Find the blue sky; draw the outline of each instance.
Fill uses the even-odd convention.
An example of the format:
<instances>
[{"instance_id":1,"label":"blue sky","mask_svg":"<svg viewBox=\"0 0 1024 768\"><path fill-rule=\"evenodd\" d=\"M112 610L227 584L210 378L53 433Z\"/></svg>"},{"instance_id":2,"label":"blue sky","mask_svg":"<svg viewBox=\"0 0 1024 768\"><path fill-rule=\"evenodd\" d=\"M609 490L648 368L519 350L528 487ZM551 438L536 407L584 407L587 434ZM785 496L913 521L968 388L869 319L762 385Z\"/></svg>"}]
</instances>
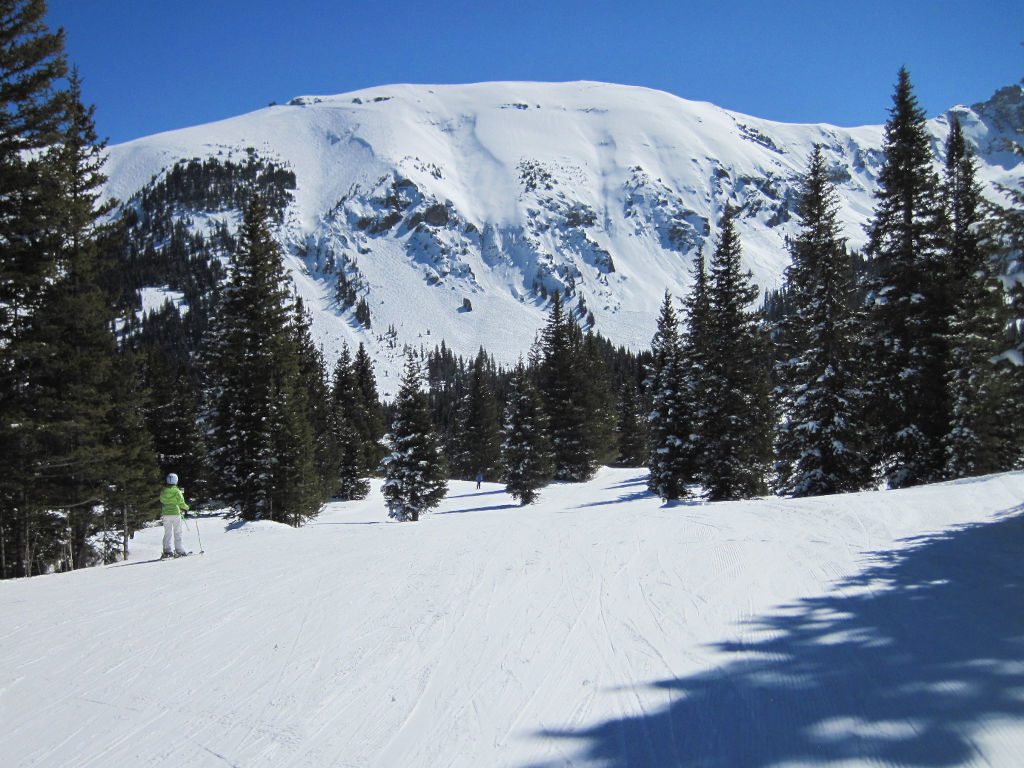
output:
<instances>
[{"instance_id":1,"label":"blue sky","mask_svg":"<svg viewBox=\"0 0 1024 768\"><path fill-rule=\"evenodd\" d=\"M846 126L885 122L898 67L908 67L921 105L932 116L955 104L985 100L998 88L1024 79L1024 0L861 0L839 3L832 0L618 0L504 0L359 0L49 0L49 26L66 28L68 54L84 79L84 99L96 105L97 128L111 143L237 115L300 95L341 93L391 83L459 83L498 80L593 80L645 86L764 118L790 122L826 122Z\"/></svg>"}]
</instances>

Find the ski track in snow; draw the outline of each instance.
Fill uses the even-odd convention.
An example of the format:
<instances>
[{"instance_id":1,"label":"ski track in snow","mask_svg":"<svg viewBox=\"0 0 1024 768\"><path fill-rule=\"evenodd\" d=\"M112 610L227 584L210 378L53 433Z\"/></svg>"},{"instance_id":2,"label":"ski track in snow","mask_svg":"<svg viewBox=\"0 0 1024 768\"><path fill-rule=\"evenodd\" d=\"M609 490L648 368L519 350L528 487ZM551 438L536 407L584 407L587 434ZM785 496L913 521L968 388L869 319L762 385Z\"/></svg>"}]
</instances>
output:
<instances>
[{"instance_id":1,"label":"ski track in snow","mask_svg":"<svg viewBox=\"0 0 1024 768\"><path fill-rule=\"evenodd\" d=\"M447 500L418 524L389 522L377 488L366 501L330 504L312 525L296 530L265 522L240 526L208 514L198 519L207 554L159 563L160 529L137 532L129 562L73 573L0 583L0 752L8 766L258 766L465 767L816 765L1014 765L1024 750L1024 601L1010 551L1021 552L1024 472L909 490L813 499L665 505L646 495L642 471L603 469L591 484L548 486L537 505L518 509L498 486L452 482ZM920 646L907 639L963 620L987 637L949 631ZM969 558L971 568L942 573L951 553ZM905 561L925 575L914 584L901 583ZM975 594L965 581L977 566L979 583L994 594ZM989 551L994 542L1010 541L1008 552Z\"/></svg>"}]
</instances>

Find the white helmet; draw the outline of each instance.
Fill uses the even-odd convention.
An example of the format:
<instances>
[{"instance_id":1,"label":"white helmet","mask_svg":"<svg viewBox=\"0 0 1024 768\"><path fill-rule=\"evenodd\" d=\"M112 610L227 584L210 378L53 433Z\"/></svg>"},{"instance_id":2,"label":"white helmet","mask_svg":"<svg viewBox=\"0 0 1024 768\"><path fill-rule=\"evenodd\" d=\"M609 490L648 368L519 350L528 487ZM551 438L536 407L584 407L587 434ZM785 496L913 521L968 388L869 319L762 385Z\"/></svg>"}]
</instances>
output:
<instances>
[{"instance_id":1,"label":"white helmet","mask_svg":"<svg viewBox=\"0 0 1024 768\"><path fill-rule=\"evenodd\" d=\"M167 475L166 482L169 485L177 485L178 481L178 476L173 473Z\"/></svg>"}]
</instances>

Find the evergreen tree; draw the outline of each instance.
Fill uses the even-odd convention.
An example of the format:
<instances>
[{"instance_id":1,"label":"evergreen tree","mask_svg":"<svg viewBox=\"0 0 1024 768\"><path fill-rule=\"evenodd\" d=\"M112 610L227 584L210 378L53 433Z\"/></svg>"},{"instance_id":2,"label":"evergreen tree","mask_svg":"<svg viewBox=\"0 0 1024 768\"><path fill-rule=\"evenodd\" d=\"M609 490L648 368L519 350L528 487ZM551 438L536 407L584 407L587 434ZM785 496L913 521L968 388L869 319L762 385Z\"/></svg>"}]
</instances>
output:
<instances>
[{"instance_id":1,"label":"evergreen tree","mask_svg":"<svg viewBox=\"0 0 1024 768\"><path fill-rule=\"evenodd\" d=\"M506 491L522 505L530 504L536 499L538 490L552 480L554 473L552 448L548 436L548 425L540 397L525 368L521 362L512 376L503 430L504 441L501 446L501 458Z\"/></svg>"},{"instance_id":2,"label":"evergreen tree","mask_svg":"<svg viewBox=\"0 0 1024 768\"><path fill-rule=\"evenodd\" d=\"M942 478L945 462L942 445L950 424L946 386L948 366L947 334L948 296L943 287L946 226L938 177L932 166L933 157L924 114L917 104L907 71L901 68L884 140L885 161L879 175L876 210L868 229L873 278L869 298L868 350L872 355L870 390L882 472L892 487L904 487Z\"/></svg>"},{"instance_id":3,"label":"evergreen tree","mask_svg":"<svg viewBox=\"0 0 1024 768\"><path fill-rule=\"evenodd\" d=\"M438 505L447 493L447 463L437 434L431 420L428 400L423 390L422 375L419 364L413 356L409 355L395 407L396 412L389 434L384 437L391 452L382 461L385 477L383 492L390 517L400 521L418 521L421 513Z\"/></svg>"},{"instance_id":4,"label":"evergreen tree","mask_svg":"<svg viewBox=\"0 0 1024 768\"><path fill-rule=\"evenodd\" d=\"M691 435L693 431L690 418L691 394L685 369L678 320L671 295L666 291L652 344L653 365L650 377L652 408L649 418L649 490L668 502L684 498L688 493L688 487L695 479Z\"/></svg>"},{"instance_id":5,"label":"evergreen tree","mask_svg":"<svg viewBox=\"0 0 1024 768\"><path fill-rule=\"evenodd\" d=\"M27 336L48 284L57 273L56 254L51 246L53 208L59 201L51 156L42 151L58 143L66 113L66 94L57 88L66 71L63 32L50 33L45 24L46 6L44 0L0 0L0 157L0 415L0 577L29 575L51 556L59 525L47 512L44 501L37 496L37 422L26 381L25 366L35 361Z\"/></svg>"},{"instance_id":6,"label":"evergreen tree","mask_svg":"<svg viewBox=\"0 0 1024 768\"><path fill-rule=\"evenodd\" d=\"M108 479L101 529L104 533L103 562L112 562L119 558L127 560L129 556L129 542L134 533L154 518L154 499L161 475L154 449L152 436L147 427L146 418L150 394L145 385L138 353L123 347L115 364L111 391L113 406L109 414L109 427L114 457ZM190 504L196 509L195 497L190 492ZM119 540L113 535L119 530Z\"/></svg>"},{"instance_id":7,"label":"evergreen tree","mask_svg":"<svg viewBox=\"0 0 1024 768\"><path fill-rule=\"evenodd\" d=\"M946 288L952 304L949 332L950 368L948 379L950 410L950 428L945 440L946 474L952 478L989 473L1005 468L1006 444L1012 442L1012 432L1005 426L1014 422L1014 413L1004 405L1007 391L994 363L1004 346L1005 313L1003 307L1003 293L995 275L991 255L981 244L983 219L981 190L976 180L976 165L965 140L959 120L954 115L945 149L946 153L944 189L950 226L949 234Z\"/></svg>"},{"instance_id":8,"label":"evergreen tree","mask_svg":"<svg viewBox=\"0 0 1024 768\"><path fill-rule=\"evenodd\" d=\"M636 383L632 380L626 380L621 387L618 404L617 437L618 456L617 463L623 466L633 467L646 466L648 457L647 411Z\"/></svg>"},{"instance_id":9,"label":"evergreen tree","mask_svg":"<svg viewBox=\"0 0 1024 768\"><path fill-rule=\"evenodd\" d=\"M481 348L469 373L468 386L460 407L455 438L455 453L452 476L462 479L474 479L479 472L487 482L496 481L500 475L500 432L497 401L489 381L491 374L487 367L486 355Z\"/></svg>"},{"instance_id":10,"label":"evergreen tree","mask_svg":"<svg viewBox=\"0 0 1024 768\"><path fill-rule=\"evenodd\" d=\"M368 476L378 469L385 454L383 439L385 431L385 421L384 410L379 398L372 360L361 342L353 358L353 371L360 392L363 410L362 417L358 424L362 448L361 465Z\"/></svg>"},{"instance_id":11,"label":"evergreen tree","mask_svg":"<svg viewBox=\"0 0 1024 768\"><path fill-rule=\"evenodd\" d=\"M711 501L752 497L765 494L768 463L771 454L771 427L773 420L767 367L770 355L759 312L749 307L759 296L750 273L741 270L741 247L733 223L735 211L727 209L722 218L718 242L709 267L708 286L710 345L707 366L702 382L714 396L709 402L703 436L707 443L703 483Z\"/></svg>"},{"instance_id":12,"label":"evergreen tree","mask_svg":"<svg viewBox=\"0 0 1024 768\"><path fill-rule=\"evenodd\" d=\"M559 294L555 293L547 324L541 334L540 361L538 375L550 432L554 454L556 479L580 482L590 479L597 470L598 452L606 446L594 445L594 432L590 423L595 405L595 382L589 374L590 368L585 358L583 331L563 309Z\"/></svg>"},{"instance_id":13,"label":"evergreen tree","mask_svg":"<svg viewBox=\"0 0 1024 768\"><path fill-rule=\"evenodd\" d=\"M314 491L317 479L313 433L309 418L308 388L301 375L300 325L280 249L269 231L269 210L257 197L247 206L235 253L230 257L228 281L211 324L204 352L207 380L206 417L217 496L236 510L243 520L266 519L298 524L317 513L321 500Z\"/></svg>"},{"instance_id":14,"label":"evergreen tree","mask_svg":"<svg viewBox=\"0 0 1024 768\"><path fill-rule=\"evenodd\" d=\"M344 346L334 371L331 397L332 405L332 426L336 447L336 477L332 493L340 498L349 500L366 498L371 487L367 478L370 468L365 464L366 451L363 444L367 411L348 347Z\"/></svg>"},{"instance_id":15,"label":"evergreen tree","mask_svg":"<svg viewBox=\"0 0 1024 768\"><path fill-rule=\"evenodd\" d=\"M271 396L275 414L281 419L275 437L276 444L271 509L280 511L275 518L298 527L306 520L316 515L329 493L327 476L328 470L323 464L330 454L327 444L328 430L328 392L322 355L312 342L309 329L309 319L299 298L293 293L286 340L281 352L282 376L272 382L276 389Z\"/></svg>"},{"instance_id":16,"label":"evergreen tree","mask_svg":"<svg viewBox=\"0 0 1024 768\"><path fill-rule=\"evenodd\" d=\"M684 301L685 332L681 339L683 371L689 398L691 428L689 452L692 458L692 476L700 479L706 476L707 451L711 436L706 432L712 400L717 394L708 387L707 378L710 372L709 364L712 353L711 311L707 275L703 254L697 254L692 265L692 287Z\"/></svg>"},{"instance_id":17,"label":"evergreen tree","mask_svg":"<svg viewBox=\"0 0 1024 768\"><path fill-rule=\"evenodd\" d=\"M838 196L829 176L820 145L816 145L811 155L809 171L803 183L797 209L803 227L790 244L792 263L787 269L785 286L791 311L780 324L785 347L776 366L781 418L776 427L775 491L799 497L859 490L870 480L870 464L862 438L862 396L853 367L859 325L853 309L854 277L837 218Z\"/></svg>"},{"instance_id":18,"label":"evergreen tree","mask_svg":"<svg viewBox=\"0 0 1024 768\"><path fill-rule=\"evenodd\" d=\"M26 388L31 404L37 452L34 457L36 495L48 510L59 511L68 532L62 567L75 568L94 563L95 554L89 539L101 529L103 504L119 457L110 414L114 407L112 396L118 353L113 329L115 317L112 301L100 285L102 265L98 244L100 220L113 204L100 205L104 143L97 139L93 124L93 109L81 103L80 78L72 72L65 98L65 120L60 141L43 155L53 198L50 237L43 241L52 254L57 271L46 287L26 334L32 353Z\"/></svg>"},{"instance_id":19,"label":"evergreen tree","mask_svg":"<svg viewBox=\"0 0 1024 768\"><path fill-rule=\"evenodd\" d=\"M1002 408L1011 414L1006 423L1008 438L1004 446L1005 455L1000 462L1002 466L1024 467L1024 182L1014 186L996 185L1008 201L1009 205L989 205L990 216L985 229L986 244L995 251L998 269L1002 274L1007 293L1008 331L996 366L1005 392ZM1010 149L1019 157L1024 157L1024 142L1008 142ZM1024 135L1024 128L1017 128L1018 133Z\"/></svg>"},{"instance_id":20,"label":"evergreen tree","mask_svg":"<svg viewBox=\"0 0 1024 768\"><path fill-rule=\"evenodd\" d=\"M310 313L306 311L300 298L296 294L293 326L299 353L299 369L300 381L304 383L308 418L312 431L316 477L319 488L318 494L321 499L330 497L332 483L331 476L336 460L331 421L331 386L322 349L314 343L311 332L312 318Z\"/></svg>"},{"instance_id":21,"label":"evergreen tree","mask_svg":"<svg viewBox=\"0 0 1024 768\"><path fill-rule=\"evenodd\" d=\"M582 404L589 415L586 422L586 440L591 447L597 464L607 464L612 462L618 457L618 441L616 432L617 420L617 403L610 379L609 364L606 352L611 352L611 345L589 329L583 338L582 361L585 387L580 393Z\"/></svg>"}]
</instances>

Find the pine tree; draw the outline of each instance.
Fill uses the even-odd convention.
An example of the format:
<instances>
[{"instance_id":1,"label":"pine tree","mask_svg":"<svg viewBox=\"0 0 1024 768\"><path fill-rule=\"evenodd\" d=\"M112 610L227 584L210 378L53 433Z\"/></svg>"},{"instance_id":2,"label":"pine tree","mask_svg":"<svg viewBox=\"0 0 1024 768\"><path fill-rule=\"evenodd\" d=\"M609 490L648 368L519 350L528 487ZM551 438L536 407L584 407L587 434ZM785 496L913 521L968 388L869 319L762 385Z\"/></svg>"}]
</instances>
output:
<instances>
[{"instance_id":1,"label":"pine tree","mask_svg":"<svg viewBox=\"0 0 1024 768\"><path fill-rule=\"evenodd\" d=\"M990 215L985 228L985 243L995 251L997 271L1001 273L1007 292L1008 331L998 357L997 368L1005 392L1002 407L1009 415L1005 423L1007 434L1001 466L1024 468L1024 182L1014 186L996 185L1008 201L1008 205L989 205ZM1008 142L1009 148L1019 157L1024 157L1024 141ZM1024 128L1018 128L1017 132L1024 136Z\"/></svg>"},{"instance_id":2,"label":"pine tree","mask_svg":"<svg viewBox=\"0 0 1024 768\"><path fill-rule=\"evenodd\" d=\"M877 205L868 233L873 280L869 297L869 322L868 347L873 357L869 385L882 470L891 487L903 487L941 479L944 469L943 439L949 432L949 404L946 391L948 364L947 336L948 298L943 286L946 227L939 180L933 168L931 146L923 111L918 107L906 69L901 69L884 135L885 160L879 175Z\"/></svg>"},{"instance_id":3,"label":"pine tree","mask_svg":"<svg viewBox=\"0 0 1024 768\"><path fill-rule=\"evenodd\" d=\"M215 471L215 493L245 520L265 519L298 524L317 513L321 501L313 490L317 479L313 430L309 420L308 384L302 380L299 320L280 249L269 231L270 211L258 197L246 209L236 248L230 259L229 278L209 330L204 352L207 381L206 418L212 461Z\"/></svg>"},{"instance_id":4,"label":"pine tree","mask_svg":"<svg viewBox=\"0 0 1024 768\"><path fill-rule=\"evenodd\" d=\"M104 532L103 562L112 562L119 558L127 560L129 556L129 542L136 531L153 518L154 498L161 474L154 449L152 436L147 427L146 418L150 394L144 383L139 354L127 348L122 348L114 369L111 392L113 407L109 413L109 431L114 457L109 475L103 510L104 515L100 529ZM198 506L190 487L190 505L194 509ZM114 533L119 533L119 541L115 538Z\"/></svg>"},{"instance_id":5,"label":"pine tree","mask_svg":"<svg viewBox=\"0 0 1024 768\"><path fill-rule=\"evenodd\" d=\"M718 242L709 267L708 289L710 342L709 357L702 384L715 394L709 401L703 437L707 441L703 483L712 501L753 497L765 493L768 464L771 453L771 427L773 420L767 367L770 355L759 312L749 308L759 295L750 273L742 271L740 245L733 223L735 211L727 209L723 215Z\"/></svg>"},{"instance_id":6,"label":"pine tree","mask_svg":"<svg viewBox=\"0 0 1024 768\"><path fill-rule=\"evenodd\" d=\"M326 467L322 463L327 457L328 393L322 356L312 343L309 327L309 316L304 310L300 299L293 293L286 341L281 351L282 377L273 383L277 388L270 398L281 421L275 437L276 444L271 509L280 511L276 518L297 527L316 515L329 493Z\"/></svg>"},{"instance_id":7,"label":"pine tree","mask_svg":"<svg viewBox=\"0 0 1024 768\"><path fill-rule=\"evenodd\" d=\"M66 112L66 94L57 87L66 70L63 32L50 33L45 24L46 4L41 0L0 0L0 157L0 415L0 577L30 575L50 554L50 543L57 540L54 523L36 494L37 450L35 419L26 384L26 365L35 361L26 336L50 280L57 274L56 255L45 241L52 236L53 207L58 199L52 165L45 150L58 142Z\"/></svg>"},{"instance_id":8,"label":"pine tree","mask_svg":"<svg viewBox=\"0 0 1024 768\"><path fill-rule=\"evenodd\" d=\"M38 452L35 456L37 495L48 509L60 512L67 529L65 567L76 568L93 563L96 554L88 540L101 529L103 504L119 457L110 414L114 407L112 393L118 353L114 330L115 313L112 302L101 286L102 263L99 248L99 221L111 208L113 203L100 204L104 142L97 140L93 123L93 108L81 104L81 84L77 72L71 74L65 98L65 121L59 142L43 155L54 187L50 237L45 242L53 255L57 272L48 284L27 333L33 353L27 379L27 392L31 400Z\"/></svg>"},{"instance_id":9,"label":"pine tree","mask_svg":"<svg viewBox=\"0 0 1024 768\"><path fill-rule=\"evenodd\" d=\"M618 455L616 460L619 465L630 467L646 466L648 459L648 446L647 411L636 383L632 380L627 380L622 385L618 401L617 440Z\"/></svg>"},{"instance_id":10,"label":"pine tree","mask_svg":"<svg viewBox=\"0 0 1024 768\"><path fill-rule=\"evenodd\" d=\"M395 415L389 434L384 437L391 452L382 461L385 477L383 492L390 517L400 521L418 521L421 513L437 506L447 493L447 463L437 434L431 420L428 400L423 390L422 375L418 361L409 355L395 407Z\"/></svg>"},{"instance_id":11,"label":"pine tree","mask_svg":"<svg viewBox=\"0 0 1024 768\"><path fill-rule=\"evenodd\" d=\"M328 498L331 492L331 476L335 462L331 420L331 386L322 349L314 343L311 330L313 319L296 294L293 325L299 356L299 380L303 383L305 391L307 416L312 431L314 460L316 472L317 494L321 500Z\"/></svg>"},{"instance_id":12,"label":"pine tree","mask_svg":"<svg viewBox=\"0 0 1024 768\"><path fill-rule=\"evenodd\" d=\"M586 439L592 450L597 464L609 464L618 457L618 443L616 431L617 419L617 405L609 374L609 363L604 350L610 348L592 329L587 331L583 339L582 354L582 368L585 386L580 393L581 403L589 415L586 422Z\"/></svg>"},{"instance_id":13,"label":"pine tree","mask_svg":"<svg viewBox=\"0 0 1024 768\"><path fill-rule=\"evenodd\" d=\"M492 374L488 369L486 355L481 348L469 373L468 387L461 403L457 420L457 432L455 436L455 459L453 463L453 476L462 479L474 479L479 472L488 482L497 480L500 474L500 432L497 402L489 380Z\"/></svg>"},{"instance_id":14,"label":"pine tree","mask_svg":"<svg viewBox=\"0 0 1024 768\"><path fill-rule=\"evenodd\" d=\"M681 338L683 373L689 398L691 428L689 452L692 458L692 476L700 479L706 476L707 452L711 437L706 430L711 408L711 402L717 395L709 386L707 380L712 352L711 312L707 274L703 254L697 254L692 265L692 282L691 289L684 301L685 332Z\"/></svg>"},{"instance_id":15,"label":"pine tree","mask_svg":"<svg viewBox=\"0 0 1024 768\"><path fill-rule=\"evenodd\" d=\"M989 473L1010 467L1004 464L1007 443L1012 443L1013 435L1005 426L1014 422L1014 413L1005 406L1007 388L994 363L1004 346L1005 315L1002 290L994 272L994 260L981 242L983 218L981 189L977 182L975 161L966 143L959 121L954 114L945 150L946 154L944 188L950 225L946 285L952 304L949 332L950 368L948 375L950 411L950 428L945 440L946 474L952 478Z\"/></svg>"},{"instance_id":16,"label":"pine tree","mask_svg":"<svg viewBox=\"0 0 1024 768\"><path fill-rule=\"evenodd\" d=\"M336 448L336 475L332 493L340 498L349 500L366 498L371 486L368 481L369 467L365 464L366 450L363 444L367 410L363 402L363 393L359 385L349 350L345 345L334 369L331 397L332 407L332 426Z\"/></svg>"},{"instance_id":17,"label":"pine tree","mask_svg":"<svg viewBox=\"0 0 1024 768\"><path fill-rule=\"evenodd\" d=\"M650 373L652 409L648 418L649 448L648 465L650 470L648 488L668 503L683 498L688 494L688 487L695 479L691 435L693 431L690 417L691 395L685 368L678 320L671 295L666 291L652 344L653 367Z\"/></svg>"},{"instance_id":18,"label":"pine tree","mask_svg":"<svg viewBox=\"0 0 1024 768\"><path fill-rule=\"evenodd\" d=\"M512 376L503 430L504 441L501 446L501 458L506 491L522 505L531 504L536 499L538 490L552 480L554 473L552 448L548 435L547 419L538 393L521 362Z\"/></svg>"},{"instance_id":19,"label":"pine tree","mask_svg":"<svg viewBox=\"0 0 1024 768\"><path fill-rule=\"evenodd\" d=\"M379 398L372 360L361 342L353 358L353 371L360 392L363 410L362 417L358 424L362 447L361 465L368 476L376 472L385 453L382 441L385 430L384 410Z\"/></svg>"},{"instance_id":20,"label":"pine tree","mask_svg":"<svg viewBox=\"0 0 1024 768\"><path fill-rule=\"evenodd\" d=\"M554 451L556 479L580 482L590 479L597 470L597 447L593 444L590 420L593 415L588 409L593 406L593 383L588 376L584 352L583 333L578 325L564 312L559 294L555 293L547 324L541 334L541 358L538 375Z\"/></svg>"},{"instance_id":21,"label":"pine tree","mask_svg":"<svg viewBox=\"0 0 1024 768\"><path fill-rule=\"evenodd\" d=\"M786 346L776 367L782 417L776 427L775 491L796 496L809 496L860 490L870 479L870 464L862 438L863 399L853 365L859 325L854 310L854 277L837 218L838 196L829 176L820 145L816 145L811 155L809 171L803 183L797 209L803 227L790 244L792 262L786 271L785 289L792 312L780 323Z\"/></svg>"}]
</instances>

